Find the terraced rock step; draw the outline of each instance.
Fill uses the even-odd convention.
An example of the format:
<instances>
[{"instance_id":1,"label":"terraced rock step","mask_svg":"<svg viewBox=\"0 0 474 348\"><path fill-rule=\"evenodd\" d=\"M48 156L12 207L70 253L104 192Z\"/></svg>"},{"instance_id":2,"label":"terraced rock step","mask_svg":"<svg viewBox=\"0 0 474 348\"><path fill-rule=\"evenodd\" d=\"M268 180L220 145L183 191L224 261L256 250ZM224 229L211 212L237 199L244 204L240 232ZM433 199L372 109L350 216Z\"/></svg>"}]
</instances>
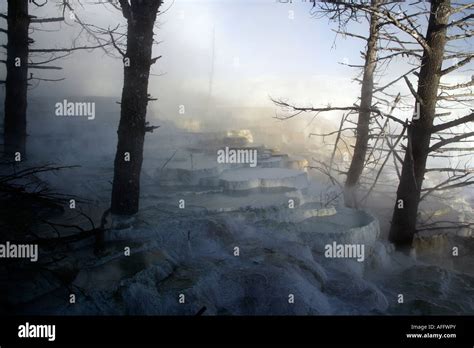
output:
<instances>
[{"instance_id":1,"label":"terraced rock step","mask_svg":"<svg viewBox=\"0 0 474 348\"><path fill-rule=\"evenodd\" d=\"M281 188L302 189L308 186L308 179L305 172L283 168L242 168L224 172L220 177L220 181L225 190L230 191L237 191L261 188Z\"/></svg>"}]
</instances>

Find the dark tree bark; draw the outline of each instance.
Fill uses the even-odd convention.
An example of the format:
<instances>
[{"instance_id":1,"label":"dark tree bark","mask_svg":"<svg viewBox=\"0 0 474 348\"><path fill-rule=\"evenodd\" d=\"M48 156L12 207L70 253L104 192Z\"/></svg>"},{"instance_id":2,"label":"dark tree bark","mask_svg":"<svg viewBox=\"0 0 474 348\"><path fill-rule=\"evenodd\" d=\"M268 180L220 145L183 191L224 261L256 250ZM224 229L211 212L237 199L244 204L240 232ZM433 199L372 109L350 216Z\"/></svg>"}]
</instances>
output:
<instances>
[{"instance_id":1,"label":"dark tree bark","mask_svg":"<svg viewBox=\"0 0 474 348\"><path fill-rule=\"evenodd\" d=\"M364 168L369 138L369 131L371 112L373 92L374 80L374 75L377 64L376 62L378 49L379 27L378 29L379 20L377 16L373 14L370 17L370 29L367 44L363 77L361 91L360 108L357 125L356 141L353 155L350 166L348 171L344 189L344 197L345 205L349 207L357 207L356 188L360 177ZM372 6L379 7L380 0L372 0Z\"/></svg>"},{"instance_id":2,"label":"dark tree bark","mask_svg":"<svg viewBox=\"0 0 474 348\"><path fill-rule=\"evenodd\" d=\"M26 121L27 100L28 72L28 30L30 20L28 14L28 0L8 0L8 13L7 18L8 28L7 59L6 68L7 72L6 83L5 108L4 131L4 149L6 157L12 160L15 152L20 152L22 158L24 158L26 151L27 122Z\"/></svg>"},{"instance_id":3,"label":"dark tree bark","mask_svg":"<svg viewBox=\"0 0 474 348\"><path fill-rule=\"evenodd\" d=\"M158 10L162 2L161 0L134 0L130 2L123 0L120 2L124 16L127 20L127 48L124 58L125 64L129 58L130 67L124 64L124 81L121 102L121 116L118 131L118 143L114 166L114 174L111 205L111 213L121 215L131 215L137 213L139 206L140 182L140 176L143 158L143 150L146 127L146 113L148 101L148 83L150 68L154 61L152 58L153 30Z\"/></svg>"},{"instance_id":4,"label":"dark tree bark","mask_svg":"<svg viewBox=\"0 0 474 348\"><path fill-rule=\"evenodd\" d=\"M446 42L446 26L449 20L450 0L431 0L431 12L426 37L427 46L424 50L418 82L417 97L420 107L420 116L418 120L414 119L408 129L408 144L405 154L400 181L397 192L397 196L389 235L389 239L400 250L410 250L416 229L417 213L429 149L436 107L437 97Z\"/></svg>"}]
</instances>

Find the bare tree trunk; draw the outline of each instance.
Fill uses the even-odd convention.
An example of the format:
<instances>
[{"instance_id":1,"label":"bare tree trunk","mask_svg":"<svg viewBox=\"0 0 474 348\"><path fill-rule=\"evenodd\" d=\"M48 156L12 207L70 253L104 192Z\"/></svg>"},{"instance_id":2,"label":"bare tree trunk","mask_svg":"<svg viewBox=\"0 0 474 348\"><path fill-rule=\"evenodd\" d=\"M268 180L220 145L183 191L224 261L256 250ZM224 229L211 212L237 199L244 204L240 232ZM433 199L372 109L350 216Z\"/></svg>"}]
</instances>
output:
<instances>
[{"instance_id":1,"label":"bare tree trunk","mask_svg":"<svg viewBox=\"0 0 474 348\"><path fill-rule=\"evenodd\" d=\"M373 89L374 81L374 74L377 64L376 60L377 58L379 30L378 25L379 21L377 16L372 14L370 18L370 29L365 59L365 63L361 91L360 109L358 117L357 127L356 142L353 155L350 166L348 171L344 189L344 197L345 205L349 207L357 207L356 188L364 167L369 137L369 129L371 113L369 110L372 106ZM372 0L372 6L379 6L379 0Z\"/></svg>"},{"instance_id":2,"label":"bare tree trunk","mask_svg":"<svg viewBox=\"0 0 474 348\"><path fill-rule=\"evenodd\" d=\"M419 75L417 95L420 103L420 116L418 120L414 119L408 130L408 144L405 154L401 177L397 193L397 200L395 204L389 236L389 240L400 250L406 250L411 247L416 228L417 213L429 149L431 134L435 113L440 76L446 42L446 25L449 19L450 0L431 0L431 12L426 36L426 40L429 50L425 49L423 55L421 69Z\"/></svg>"},{"instance_id":3,"label":"bare tree trunk","mask_svg":"<svg viewBox=\"0 0 474 348\"><path fill-rule=\"evenodd\" d=\"M118 133L118 143L115 161L111 208L112 213L120 215L131 215L137 213L139 206L140 182L140 176L143 157L143 150L146 127L146 113L148 101L148 79L152 62L153 30L156 17L161 0L136 1L126 2L121 2L124 14L128 21L127 50L125 55L124 76L121 104L121 115ZM127 67L127 59L131 65Z\"/></svg>"},{"instance_id":4,"label":"bare tree trunk","mask_svg":"<svg viewBox=\"0 0 474 348\"><path fill-rule=\"evenodd\" d=\"M4 144L5 154L9 159L13 159L14 152L20 152L22 158L24 158L26 151L26 123L28 72L28 30L30 20L28 16L28 0L8 0L8 29L7 60L6 67L7 71L6 84L5 107L4 132Z\"/></svg>"}]
</instances>

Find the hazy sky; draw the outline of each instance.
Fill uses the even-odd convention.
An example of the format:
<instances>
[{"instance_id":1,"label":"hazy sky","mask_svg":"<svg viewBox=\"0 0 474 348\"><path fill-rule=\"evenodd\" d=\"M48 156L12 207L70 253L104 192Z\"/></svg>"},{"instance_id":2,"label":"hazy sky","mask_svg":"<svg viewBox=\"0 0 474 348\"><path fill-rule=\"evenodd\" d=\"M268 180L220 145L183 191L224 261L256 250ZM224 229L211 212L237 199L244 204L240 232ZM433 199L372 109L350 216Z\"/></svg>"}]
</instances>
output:
<instances>
[{"instance_id":1,"label":"hazy sky","mask_svg":"<svg viewBox=\"0 0 474 348\"><path fill-rule=\"evenodd\" d=\"M179 89L207 91L212 62L212 46L214 40L214 91L217 97L222 96L231 97L238 103L247 98L253 103L264 97L263 105L267 102L268 96L276 93L307 90L308 95L312 95L314 89L328 90L327 86L341 86L339 79L353 76L353 71L337 62L356 60L361 47L360 43L349 40L338 39L336 48L331 49L335 34L331 32L327 19L316 20L310 16L311 3L282 4L272 0L241 0L237 1L215 0L175 0L174 2L166 1L161 9L166 11L159 18L159 29L156 37L161 43L154 48L155 54L164 56L153 68L153 73L164 75L152 77L149 90L159 95L161 90ZM120 95L122 74L120 61L105 56L101 50L93 52L80 52L58 63L64 70L60 72L41 72L43 76L54 77L67 76L67 81L38 88L32 93L53 93L95 95ZM68 44L68 40L77 34L78 25L70 21L71 27L61 24L50 24L39 27L49 31L32 33L38 47L58 47ZM122 15L113 9L109 11L102 6L88 5L86 1L84 7L77 10L78 15L89 23L112 27L123 21ZM60 15L54 6L33 11L39 17ZM58 28L61 32L48 32Z\"/></svg>"},{"instance_id":2,"label":"hazy sky","mask_svg":"<svg viewBox=\"0 0 474 348\"><path fill-rule=\"evenodd\" d=\"M316 105L353 103L359 94L359 84L350 81L358 72L339 63L361 64L360 51L364 51L364 43L359 40L339 37L335 41L335 25L326 18L316 19L310 15L312 4L301 0L295 0L291 3L281 3L277 0L165 0L161 9L164 13L159 16L156 39L162 43L154 47L154 55L164 56L153 67L152 73L160 76L151 76L149 89L151 94L163 102L184 103L185 95L207 93L212 62L212 49L214 41L214 68L213 97L229 105L246 106L271 106L269 97L284 97L296 102ZM106 56L100 49L93 52L79 52L54 64L64 67L63 71L34 71L39 76L51 78L66 77L66 81L58 83L43 83L37 88L31 91L31 95L87 95L120 96L122 85L122 61ZM67 47L78 32L80 26L68 19L69 26L63 23L35 26L46 31L35 31L32 35L36 40L34 47ZM114 27L119 23L124 23L121 13L109 6L92 5L93 1L84 0L82 8L76 4L78 16L86 22L103 27ZM61 15L58 9L51 0L49 5L31 12L39 17L55 17ZM367 27L364 23L350 28L361 34L366 34ZM402 65L395 63L388 72L393 74L401 69ZM1 1L0 10L6 12L6 1Z\"/></svg>"}]
</instances>

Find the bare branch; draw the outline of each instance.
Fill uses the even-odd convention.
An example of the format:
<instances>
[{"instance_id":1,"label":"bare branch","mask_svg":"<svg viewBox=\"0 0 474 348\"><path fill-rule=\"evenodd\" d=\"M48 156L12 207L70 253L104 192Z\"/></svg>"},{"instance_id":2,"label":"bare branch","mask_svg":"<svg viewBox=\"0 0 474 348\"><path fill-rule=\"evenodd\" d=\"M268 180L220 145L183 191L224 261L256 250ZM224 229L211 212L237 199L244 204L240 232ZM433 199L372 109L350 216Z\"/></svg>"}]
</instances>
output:
<instances>
[{"instance_id":1,"label":"bare branch","mask_svg":"<svg viewBox=\"0 0 474 348\"><path fill-rule=\"evenodd\" d=\"M470 30L463 34L459 34L448 36L445 38L449 41L452 41L457 40L469 38L473 36L474 35L474 31Z\"/></svg>"},{"instance_id":2,"label":"bare branch","mask_svg":"<svg viewBox=\"0 0 474 348\"><path fill-rule=\"evenodd\" d=\"M28 64L28 68L31 69L35 69L52 70L60 70L64 69L62 67L54 66L46 66L40 65Z\"/></svg>"},{"instance_id":3,"label":"bare branch","mask_svg":"<svg viewBox=\"0 0 474 348\"><path fill-rule=\"evenodd\" d=\"M424 103L423 101L416 91L406 75L402 77L404 78L406 83L408 86L410 91L415 98L420 104L420 105L424 105Z\"/></svg>"},{"instance_id":4,"label":"bare branch","mask_svg":"<svg viewBox=\"0 0 474 348\"><path fill-rule=\"evenodd\" d=\"M443 146L457 141L462 139L474 136L474 132L469 132L464 134L463 134L447 139L442 140L435 144L431 146L428 150L428 152L433 152L437 150Z\"/></svg>"},{"instance_id":5,"label":"bare branch","mask_svg":"<svg viewBox=\"0 0 474 348\"><path fill-rule=\"evenodd\" d=\"M29 21L32 23L46 23L57 22L61 22L65 20L65 18L63 17L58 17L54 18L42 18L40 19L34 18Z\"/></svg>"},{"instance_id":6,"label":"bare branch","mask_svg":"<svg viewBox=\"0 0 474 348\"><path fill-rule=\"evenodd\" d=\"M425 188L420 191L424 192L428 192L420 198L420 200L424 199L427 195L435 191L441 191L468 186L473 185L474 181L468 181L468 180L463 182L450 185L445 185L444 181L442 184L429 188ZM461 178L457 179L458 180Z\"/></svg>"},{"instance_id":7,"label":"bare branch","mask_svg":"<svg viewBox=\"0 0 474 348\"><path fill-rule=\"evenodd\" d=\"M443 90L453 90L458 89L465 88L469 87L474 86L474 79L470 81L465 83L461 83L456 85L450 86L444 85L440 85L439 88Z\"/></svg>"},{"instance_id":8,"label":"bare branch","mask_svg":"<svg viewBox=\"0 0 474 348\"><path fill-rule=\"evenodd\" d=\"M474 168L463 169L451 168L428 168L424 171L427 172L449 172L470 173L474 173Z\"/></svg>"},{"instance_id":9,"label":"bare branch","mask_svg":"<svg viewBox=\"0 0 474 348\"><path fill-rule=\"evenodd\" d=\"M474 18L474 14L470 14L470 15L464 17L458 20L452 22L448 24L447 23L447 27L458 26L463 26L468 19L470 19Z\"/></svg>"},{"instance_id":10,"label":"bare branch","mask_svg":"<svg viewBox=\"0 0 474 348\"><path fill-rule=\"evenodd\" d=\"M457 69L467 64L473 59L474 55L471 55L454 65L441 71L440 75L442 76L448 74Z\"/></svg>"},{"instance_id":11,"label":"bare branch","mask_svg":"<svg viewBox=\"0 0 474 348\"><path fill-rule=\"evenodd\" d=\"M408 72L394 80L387 84L374 90L374 93L377 92L381 91L389 87L402 79L406 76L415 71L419 69L419 67L416 67L412 69L408 71Z\"/></svg>"},{"instance_id":12,"label":"bare branch","mask_svg":"<svg viewBox=\"0 0 474 348\"><path fill-rule=\"evenodd\" d=\"M109 36L110 34L112 44L114 48L118 51L121 56L125 58L126 55L124 51L122 51L118 45L117 45L112 32L109 29Z\"/></svg>"},{"instance_id":13,"label":"bare branch","mask_svg":"<svg viewBox=\"0 0 474 348\"><path fill-rule=\"evenodd\" d=\"M68 48L50 49L30 49L29 52L47 53L62 52L69 52L79 50L88 50L92 49L99 48L106 46L108 44L100 44L102 45L92 46L81 46Z\"/></svg>"},{"instance_id":14,"label":"bare branch","mask_svg":"<svg viewBox=\"0 0 474 348\"><path fill-rule=\"evenodd\" d=\"M471 97L474 96L474 93L460 93L462 94L448 95L440 95L436 98L439 100L449 100L453 101L460 100L459 98L467 97Z\"/></svg>"},{"instance_id":15,"label":"bare branch","mask_svg":"<svg viewBox=\"0 0 474 348\"><path fill-rule=\"evenodd\" d=\"M438 125L432 127L432 133L440 132L441 131L460 125L470 122L474 121L474 112L470 114L465 116L452 121L451 121Z\"/></svg>"},{"instance_id":16,"label":"bare branch","mask_svg":"<svg viewBox=\"0 0 474 348\"><path fill-rule=\"evenodd\" d=\"M38 7L42 7L46 5L48 1L49 0L43 0L45 1L41 4L40 4L35 0L30 0L30 2L31 2L37 6Z\"/></svg>"},{"instance_id":17,"label":"bare branch","mask_svg":"<svg viewBox=\"0 0 474 348\"><path fill-rule=\"evenodd\" d=\"M457 13L462 12L468 9L470 9L474 7L474 5L473 3L469 3L462 6L460 6L456 8L453 7L450 11L451 16L452 15Z\"/></svg>"},{"instance_id":18,"label":"bare branch","mask_svg":"<svg viewBox=\"0 0 474 348\"><path fill-rule=\"evenodd\" d=\"M320 108L306 107L300 107L294 106L282 101L278 101L273 99L271 99L273 103L281 107L288 108L292 109L295 113L289 116L283 117L276 117L277 119L284 120L292 118L304 112L317 112L342 111L360 111L361 109L358 105L342 107L335 106L337 107L329 106ZM403 125L405 124L404 122L391 115L387 114L383 112L377 108L372 107L367 110L374 113L375 113L383 117L387 117L396 122Z\"/></svg>"},{"instance_id":19,"label":"bare branch","mask_svg":"<svg viewBox=\"0 0 474 348\"><path fill-rule=\"evenodd\" d=\"M368 38L361 35L356 34L343 31L335 30L331 30L334 32L340 34L344 36L347 36L356 38L361 39L365 41L369 40L368 39Z\"/></svg>"},{"instance_id":20,"label":"bare branch","mask_svg":"<svg viewBox=\"0 0 474 348\"><path fill-rule=\"evenodd\" d=\"M150 65L155 64L158 59L162 58L161 54L160 56L155 57L151 59L150 64Z\"/></svg>"}]
</instances>

